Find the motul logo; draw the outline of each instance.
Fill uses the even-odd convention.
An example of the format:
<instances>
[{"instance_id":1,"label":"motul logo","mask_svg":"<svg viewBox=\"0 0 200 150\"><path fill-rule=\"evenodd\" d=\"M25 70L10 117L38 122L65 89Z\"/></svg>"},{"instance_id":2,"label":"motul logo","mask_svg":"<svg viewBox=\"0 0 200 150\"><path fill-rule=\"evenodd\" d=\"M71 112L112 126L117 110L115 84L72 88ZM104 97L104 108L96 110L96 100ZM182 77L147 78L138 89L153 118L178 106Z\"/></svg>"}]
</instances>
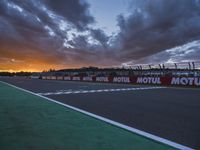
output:
<instances>
[{"instance_id":1,"label":"motul logo","mask_svg":"<svg viewBox=\"0 0 200 150\"><path fill-rule=\"evenodd\" d=\"M93 81L92 78L93 77L83 77L83 81Z\"/></svg>"},{"instance_id":2,"label":"motul logo","mask_svg":"<svg viewBox=\"0 0 200 150\"><path fill-rule=\"evenodd\" d=\"M51 76L47 76L47 79L50 80L51 78Z\"/></svg>"},{"instance_id":3,"label":"motul logo","mask_svg":"<svg viewBox=\"0 0 200 150\"><path fill-rule=\"evenodd\" d=\"M63 78L64 77L61 76L57 77L57 80L63 80Z\"/></svg>"},{"instance_id":4,"label":"motul logo","mask_svg":"<svg viewBox=\"0 0 200 150\"><path fill-rule=\"evenodd\" d=\"M71 80L71 77L70 76L66 76L65 75L64 80Z\"/></svg>"},{"instance_id":5,"label":"motul logo","mask_svg":"<svg viewBox=\"0 0 200 150\"><path fill-rule=\"evenodd\" d=\"M101 82L109 82L108 77L96 77L96 81Z\"/></svg>"},{"instance_id":6,"label":"motul logo","mask_svg":"<svg viewBox=\"0 0 200 150\"><path fill-rule=\"evenodd\" d=\"M137 79L137 83L146 84L161 84L160 77L138 77Z\"/></svg>"},{"instance_id":7,"label":"motul logo","mask_svg":"<svg viewBox=\"0 0 200 150\"><path fill-rule=\"evenodd\" d=\"M114 77L113 80L113 82L124 83L130 83L130 81L129 77Z\"/></svg>"},{"instance_id":8,"label":"motul logo","mask_svg":"<svg viewBox=\"0 0 200 150\"><path fill-rule=\"evenodd\" d=\"M193 85L200 86L200 78L190 77L173 77L171 83L171 85Z\"/></svg>"},{"instance_id":9,"label":"motul logo","mask_svg":"<svg viewBox=\"0 0 200 150\"><path fill-rule=\"evenodd\" d=\"M75 81L80 81L80 77L73 77L72 80Z\"/></svg>"},{"instance_id":10,"label":"motul logo","mask_svg":"<svg viewBox=\"0 0 200 150\"><path fill-rule=\"evenodd\" d=\"M56 76L51 76L52 81L53 80L56 80Z\"/></svg>"}]
</instances>

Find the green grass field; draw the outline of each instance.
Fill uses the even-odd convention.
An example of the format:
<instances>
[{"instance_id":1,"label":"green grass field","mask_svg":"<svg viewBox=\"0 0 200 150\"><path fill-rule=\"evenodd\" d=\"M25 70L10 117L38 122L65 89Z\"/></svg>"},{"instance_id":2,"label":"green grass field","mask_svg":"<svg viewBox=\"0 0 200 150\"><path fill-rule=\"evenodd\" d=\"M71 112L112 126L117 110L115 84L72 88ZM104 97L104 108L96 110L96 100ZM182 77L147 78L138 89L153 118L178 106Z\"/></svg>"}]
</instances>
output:
<instances>
[{"instance_id":1,"label":"green grass field","mask_svg":"<svg viewBox=\"0 0 200 150\"><path fill-rule=\"evenodd\" d=\"M174 148L165 145L132 133L120 128L111 125L85 115L39 97L14 88L0 82L0 150L32 150L30 149L38 150L169 150Z\"/></svg>"}]
</instances>

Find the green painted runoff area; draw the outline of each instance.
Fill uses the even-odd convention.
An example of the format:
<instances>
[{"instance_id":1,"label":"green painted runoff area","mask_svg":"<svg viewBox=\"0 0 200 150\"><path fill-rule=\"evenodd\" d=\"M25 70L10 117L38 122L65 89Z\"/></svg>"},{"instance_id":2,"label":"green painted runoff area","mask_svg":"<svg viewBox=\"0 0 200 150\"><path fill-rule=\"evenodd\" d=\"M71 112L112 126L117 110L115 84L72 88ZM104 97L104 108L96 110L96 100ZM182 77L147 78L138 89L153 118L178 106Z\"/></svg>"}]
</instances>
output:
<instances>
[{"instance_id":1,"label":"green painted runoff area","mask_svg":"<svg viewBox=\"0 0 200 150\"><path fill-rule=\"evenodd\" d=\"M172 147L143 137L125 130L106 123L70 109L58 104L46 100L42 98L12 87L0 82L0 149L3 150L74 150L143 150L169 150L173 149Z\"/></svg>"}]
</instances>

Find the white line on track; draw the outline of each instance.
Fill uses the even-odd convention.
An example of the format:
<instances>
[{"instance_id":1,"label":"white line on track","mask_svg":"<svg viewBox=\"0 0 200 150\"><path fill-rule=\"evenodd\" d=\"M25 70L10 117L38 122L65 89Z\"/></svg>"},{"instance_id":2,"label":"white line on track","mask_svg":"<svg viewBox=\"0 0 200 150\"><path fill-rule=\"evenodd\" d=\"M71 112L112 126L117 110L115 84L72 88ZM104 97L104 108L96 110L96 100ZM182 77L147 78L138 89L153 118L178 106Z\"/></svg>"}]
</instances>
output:
<instances>
[{"instance_id":1,"label":"white line on track","mask_svg":"<svg viewBox=\"0 0 200 150\"><path fill-rule=\"evenodd\" d=\"M52 99L38 94L22 88L16 86L8 83L6 82L0 81L0 82L8 85L15 88L37 96L49 101L53 102L66 107L76 111L92 117L98 119L102 121L113 125L129 131L131 132L145 137L156 141L170 146L181 150L193 150L193 149L187 146L182 145L177 143L163 138L146 132L132 127L128 126L112 120L106 118L83 110L72 106L70 105L65 104Z\"/></svg>"},{"instance_id":2,"label":"white line on track","mask_svg":"<svg viewBox=\"0 0 200 150\"><path fill-rule=\"evenodd\" d=\"M37 93L37 94L46 96L51 95L61 95L74 94L78 94L89 93L93 93L108 92L115 92L124 91L128 91L143 90L157 89L166 88L164 87L143 87L139 88L130 88L114 89L108 89L92 90L86 90L84 91L82 90L66 92L65 91L61 92L57 92L53 93L55 92L41 93Z\"/></svg>"}]
</instances>

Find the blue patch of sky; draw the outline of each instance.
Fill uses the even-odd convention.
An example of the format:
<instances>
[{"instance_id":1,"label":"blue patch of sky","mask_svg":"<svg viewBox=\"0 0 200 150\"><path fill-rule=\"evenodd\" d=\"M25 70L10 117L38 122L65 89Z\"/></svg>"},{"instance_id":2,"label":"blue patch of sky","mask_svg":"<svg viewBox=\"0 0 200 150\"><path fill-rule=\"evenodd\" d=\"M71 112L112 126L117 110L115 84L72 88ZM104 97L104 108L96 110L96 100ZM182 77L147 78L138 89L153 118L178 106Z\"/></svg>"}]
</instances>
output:
<instances>
[{"instance_id":1,"label":"blue patch of sky","mask_svg":"<svg viewBox=\"0 0 200 150\"><path fill-rule=\"evenodd\" d=\"M91 15L95 18L96 22L96 23L94 26L94 28L99 28L105 31L108 35L113 35L111 34L116 33L120 30L119 29L117 25L117 16L121 14L125 15L126 17L129 13L128 9L131 0L87 0L87 1L90 5L90 11Z\"/></svg>"}]
</instances>

